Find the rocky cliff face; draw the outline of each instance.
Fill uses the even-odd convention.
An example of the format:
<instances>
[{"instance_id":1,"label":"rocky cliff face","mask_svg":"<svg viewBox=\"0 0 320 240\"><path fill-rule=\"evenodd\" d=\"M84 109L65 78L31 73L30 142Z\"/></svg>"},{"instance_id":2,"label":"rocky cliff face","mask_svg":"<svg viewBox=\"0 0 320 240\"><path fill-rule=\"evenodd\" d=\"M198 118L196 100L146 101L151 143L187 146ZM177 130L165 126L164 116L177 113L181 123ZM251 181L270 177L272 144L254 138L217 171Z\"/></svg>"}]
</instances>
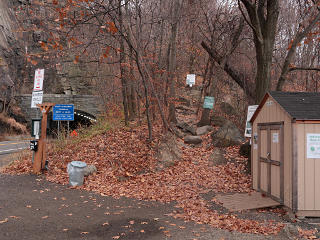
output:
<instances>
[{"instance_id":1,"label":"rocky cliff face","mask_svg":"<svg viewBox=\"0 0 320 240\"><path fill-rule=\"evenodd\" d=\"M35 54L44 53L38 41L47 42L48 34L40 29L39 24L39 19L34 19L25 15L24 9L33 7L30 0L0 0L0 113L1 111L1 103L8 102L11 98L14 90L19 93L31 93L33 86L34 69L39 68L45 68L44 93L74 94L93 94L91 79L85 76L87 69L85 65L77 64L72 64L73 57L66 55L65 59L56 59L51 56L45 56L41 59L37 59L37 64L31 64L27 59L26 54ZM18 12L17 18L14 14ZM37 29L35 32L30 29ZM59 70L56 66L60 66Z\"/></svg>"},{"instance_id":2,"label":"rocky cliff face","mask_svg":"<svg viewBox=\"0 0 320 240\"><path fill-rule=\"evenodd\" d=\"M17 75L16 68L12 66L16 64L17 58L18 54L17 54L19 47L15 33L14 29L16 25L15 17L13 13L10 9L8 0L1 0L0 3L0 113L4 111L6 106L8 105L11 99L13 94L14 84L14 80Z\"/></svg>"}]
</instances>

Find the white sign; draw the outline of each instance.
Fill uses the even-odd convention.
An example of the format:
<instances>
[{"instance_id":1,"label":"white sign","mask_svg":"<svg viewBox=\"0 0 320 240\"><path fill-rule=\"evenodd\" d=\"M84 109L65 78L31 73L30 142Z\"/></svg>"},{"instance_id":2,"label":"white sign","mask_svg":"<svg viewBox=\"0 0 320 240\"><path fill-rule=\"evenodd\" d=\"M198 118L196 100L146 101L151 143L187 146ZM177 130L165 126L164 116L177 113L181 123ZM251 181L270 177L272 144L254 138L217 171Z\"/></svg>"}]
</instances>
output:
<instances>
[{"instance_id":1,"label":"white sign","mask_svg":"<svg viewBox=\"0 0 320 240\"><path fill-rule=\"evenodd\" d=\"M273 133L273 143L278 143L279 141L279 133Z\"/></svg>"},{"instance_id":2,"label":"white sign","mask_svg":"<svg viewBox=\"0 0 320 240\"><path fill-rule=\"evenodd\" d=\"M191 87L193 86L191 85L195 85L196 75L194 74L187 74L186 83L188 85Z\"/></svg>"},{"instance_id":3,"label":"white sign","mask_svg":"<svg viewBox=\"0 0 320 240\"><path fill-rule=\"evenodd\" d=\"M271 105L272 107L273 101L269 100L271 101L267 101L266 104L266 106L270 107Z\"/></svg>"},{"instance_id":4,"label":"white sign","mask_svg":"<svg viewBox=\"0 0 320 240\"><path fill-rule=\"evenodd\" d=\"M320 158L320 134L307 134L307 158Z\"/></svg>"},{"instance_id":5,"label":"white sign","mask_svg":"<svg viewBox=\"0 0 320 240\"><path fill-rule=\"evenodd\" d=\"M33 91L42 91L43 89L44 72L44 69L37 69L35 72L34 84L34 88Z\"/></svg>"},{"instance_id":6,"label":"white sign","mask_svg":"<svg viewBox=\"0 0 320 240\"><path fill-rule=\"evenodd\" d=\"M42 104L43 100L43 91L33 91L32 96L31 104L31 108L39 108L35 105L39 104Z\"/></svg>"},{"instance_id":7,"label":"white sign","mask_svg":"<svg viewBox=\"0 0 320 240\"><path fill-rule=\"evenodd\" d=\"M40 134L40 121L35 121L34 124L33 131L34 129L33 134L35 136L39 136Z\"/></svg>"},{"instance_id":8,"label":"white sign","mask_svg":"<svg viewBox=\"0 0 320 240\"><path fill-rule=\"evenodd\" d=\"M245 133L245 137L251 137L252 130L250 121L255 112L258 107L258 105L250 105L252 106L248 106L247 118L246 123Z\"/></svg>"}]
</instances>

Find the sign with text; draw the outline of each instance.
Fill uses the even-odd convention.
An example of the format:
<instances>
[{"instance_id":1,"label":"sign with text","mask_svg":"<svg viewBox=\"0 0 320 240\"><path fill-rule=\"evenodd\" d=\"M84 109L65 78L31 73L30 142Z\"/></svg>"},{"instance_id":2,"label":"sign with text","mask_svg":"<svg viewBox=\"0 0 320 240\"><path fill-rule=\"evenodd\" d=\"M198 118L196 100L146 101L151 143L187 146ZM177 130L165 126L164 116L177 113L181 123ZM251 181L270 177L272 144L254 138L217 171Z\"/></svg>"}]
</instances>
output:
<instances>
[{"instance_id":1,"label":"sign with text","mask_svg":"<svg viewBox=\"0 0 320 240\"><path fill-rule=\"evenodd\" d=\"M33 91L32 93L31 108L39 108L35 105L39 104L42 104L43 100L43 91Z\"/></svg>"},{"instance_id":2,"label":"sign with text","mask_svg":"<svg viewBox=\"0 0 320 240\"><path fill-rule=\"evenodd\" d=\"M307 134L307 158L320 158L320 134Z\"/></svg>"},{"instance_id":3,"label":"sign with text","mask_svg":"<svg viewBox=\"0 0 320 240\"><path fill-rule=\"evenodd\" d=\"M187 74L186 83L188 85L192 87L192 85L195 85L196 75L194 74Z\"/></svg>"},{"instance_id":4,"label":"sign with text","mask_svg":"<svg viewBox=\"0 0 320 240\"><path fill-rule=\"evenodd\" d=\"M43 89L44 72L44 69L36 69L35 72L34 85L34 89L32 90L37 91L42 91Z\"/></svg>"},{"instance_id":5,"label":"sign with text","mask_svg":"<svg viewBox=\"0 0 320 240\"><path fill-rule=\"evenodd\" d=\"M62 104L58 104L53 107L53 120L56 121L74 121L74 105L72 104L68 105Z\"/></svg>"},{"instance_id":6,"label":"sign with text","mask_svg":"<svg viewBox=\"0 0 320 240\"><path fill-rule=\"evenodd\" d=\"M214 97L206 96L205 97L203 107L204 108L209 109L213 109L214 105Z\"/></svg>"},{"instance_id":7,"label":"sign with text","mask_svg":"<svg viewBox=\"0 0 320 240\"><path fill-rule=\"evenodd\" d=\"M248 106L247 118L246 123L245 133L245 137L251 137L252 130L250 121L255 112L258 107L258 105L250 105L252 106Z\"/></svg>"}]
</instances>

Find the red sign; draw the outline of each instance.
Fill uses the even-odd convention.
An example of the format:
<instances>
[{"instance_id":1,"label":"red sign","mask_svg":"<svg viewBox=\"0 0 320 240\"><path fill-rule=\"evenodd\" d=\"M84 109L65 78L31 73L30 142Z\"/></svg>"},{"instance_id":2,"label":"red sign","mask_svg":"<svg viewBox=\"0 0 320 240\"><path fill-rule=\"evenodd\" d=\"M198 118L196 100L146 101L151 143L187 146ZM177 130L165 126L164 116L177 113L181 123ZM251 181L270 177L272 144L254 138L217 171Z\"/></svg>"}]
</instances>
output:
<instances>
[{"instance_id":1,"label":"red sign","mask_svg":"<svg viewBox=\"0 0 320 240\"><path fill-rule=\"evenodd\" d=\"M33 91L42 91L43 89L44 72L44 69L37 69L35 72L34 84L34 88Z\"/></svg>"}]
</instances>

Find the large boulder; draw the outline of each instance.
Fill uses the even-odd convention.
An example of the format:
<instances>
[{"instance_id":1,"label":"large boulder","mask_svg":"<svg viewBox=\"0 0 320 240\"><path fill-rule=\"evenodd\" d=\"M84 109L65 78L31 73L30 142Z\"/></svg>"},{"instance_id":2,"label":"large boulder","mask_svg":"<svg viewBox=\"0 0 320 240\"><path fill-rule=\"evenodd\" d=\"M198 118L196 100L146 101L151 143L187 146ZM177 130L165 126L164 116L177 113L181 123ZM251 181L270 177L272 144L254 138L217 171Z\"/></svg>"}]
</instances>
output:
<instances>
[{"instance_id":1,"label":"large boulder","mask_svg":"<svg viewBox=\"0 0 320 240\"><path fill-rule=\"evenodd\" d=\"M239 129L231 122L229 121L224 125L217 131L211 134L212 140L212 144L217 147L227 147L236 145L240 145L244 140L244 139L240 133Z\"/></svg>"},{"instance_id":2,"label":"large boulder","mask_svg":"<svg viewBox=\"0 0 320 240\"><path fill-rule=\"evenodd\" d=\"M202 140L200 136L193 136L189 135L184 138L184 143L189 144L199 144L203 141Z\"/></svg>"},{"instance_id":3,"label":"large boulder","mask_svg":"<svg viewBox=\"0 0 320 240\"><path fill-rule=\"evenodd\" d=\"M178 138L183 139L185 135L187 135L186 133L182 132L182 130L180 128L176 127L177 126L173 123L170 123L170 127L173 132Z\"/></svg>"},{"instance_id":4,"label":"large boulder","mask_svg":"<svg viewBox=\"0 0 320 240\"><path fill-rule=\"evenodd\" d=\"M227 123L227 122L231 122L225 118L225 117L217 115L218 114L213 114L210 119L212 125L213 124L215 126L221 127Z\"/></svg>"},{"instance_id":5,"label":"large boulder","mask_svg":"<svg viewBox=\"0 0 320 240\"><path fill-rule=\"evenodd\" d=\"M196 135L200 136L203 135L207 134L208 133L213 130L213 127L208 125L205 126L199 127L198 127L196 131Z\"/></svg>"},{"instance_id":6,"label":"large boulder","mask_svg":"<svg viewBox=\"0 0 320 240\"><path fill-rule=\"evenodd\" d=\"M173 166L175 162L181 159L181 153L179 148L177 144L177 140L174 134L168 133L161 141L161 142L158 147L157 156L158 162L157 166L157 170L161 170L164 168L168 167Z\"/></svg>"},{"instance_id":7,"label":"large boulder","mask_svg":"<svg viewBox=\"0 0 320 240\"><path fill-rule=\"evenodd\" d=\"M219 165L223 165L227 164L227 160L224 156L224 152L223 150L219 148L215 148L213 152L210 156L209 161L209 165L214 166Z\"/></svg>"},{"instance_id":8,"label":"large boulder","mask_svg":"<svg viewBox=\"0 0 320 240\"><path fill-rule=\"evenodd\" d=\"M192 126L191 126L184 122L179 122L175 125L179 128L184 132L187 133L191 133L192 135L196 135L196 129Z\"/></svg>"},{"instance_id":9,"label":"large boulder","mask_svg":"<svg viewBox=\"0 0 320 240\"><path fill-rule=\"evenodd\" d=\"M222 102L220 105L220 107L221 111L229 115L233 115L237 114L236 110L233 107L233 106L226 102Z\"/></svg>"}]
</instances>

